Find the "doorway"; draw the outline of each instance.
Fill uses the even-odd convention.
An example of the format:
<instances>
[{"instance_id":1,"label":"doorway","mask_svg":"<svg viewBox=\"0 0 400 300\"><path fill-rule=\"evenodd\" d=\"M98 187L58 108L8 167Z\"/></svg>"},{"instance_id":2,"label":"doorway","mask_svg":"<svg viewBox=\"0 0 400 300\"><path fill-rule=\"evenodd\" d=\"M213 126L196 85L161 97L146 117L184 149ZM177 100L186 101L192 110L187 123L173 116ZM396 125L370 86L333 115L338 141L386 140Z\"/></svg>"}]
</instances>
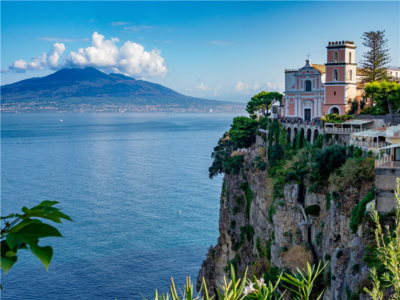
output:
<instances>
[{"instance_id":1,"label":"doorway","mask_svg":"<svg viewBox=\"0 0 400 300\"><path fill-rule=\"evenodd\" d=\"M395 151L394 156L394 160L396 161L400 161L400 148L395 148L394 151L395 149L394 153Z\"/></svg>"},{"instance_id":2,"label":"doorway","mask_svg":"<svg viewBox=\"0 0 400 300\"><path fill-rule=\"evenodd\" d=\"M304 114L305 118L304 116L305 121L307 121L311 122L311 109L305 109Z\"/></svg>"}]
</instances>

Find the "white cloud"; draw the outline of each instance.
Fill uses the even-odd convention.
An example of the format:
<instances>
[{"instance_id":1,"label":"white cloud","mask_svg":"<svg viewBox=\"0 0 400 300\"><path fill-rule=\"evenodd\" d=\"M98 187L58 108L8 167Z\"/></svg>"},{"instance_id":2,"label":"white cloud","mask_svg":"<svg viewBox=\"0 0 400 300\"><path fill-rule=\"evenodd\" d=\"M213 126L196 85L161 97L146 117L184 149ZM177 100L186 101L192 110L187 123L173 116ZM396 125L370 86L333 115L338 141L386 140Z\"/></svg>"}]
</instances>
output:
<instances>
[{"instance_id":1,"label":"white cloud","mask_svg":"<svg viewBox=\"0 0 400 300\"><path fill-rule=\"evenodd\" d=\"M221 89L222 85L217 86L219 87L214 88L214 93L212 93L216 96L217 95L219 90Z\"/></svg>"},{"instance_id":2,"label":"white cloud","mask_svg":"<svg viewBox=\"0 0 400 300\"><path fill-rule=\"evenodd\" d=\"M234 43L229 41L215 40L215 41L211 41L210 44L213 45L231 45Z\"/></svg>"},{"instance_id":3,"label":"white cloud","mask_svg":"<svg viewBox=\"0 0 400 300\"><path fill-rule=\"evenodd\" d=\"M156 49L149 52L144 50L142 45L127 41L119 50L115 43L119 42L118 38L112 38L109 40L104 40L104 36L94 32L92 39L92 46L85 49L81 48L76 52L71 52L66 59L66 65L70 67L84 67L88 66L102 68L108 71L112 71L139 77L162 77L166 75L168 71L164 58L161 57L161 51Z\"/></svg>"},{"instance_id":4,"label":"white cloud","mask_svg":"<svg viewBox=\"0 0 400 300\"><path fill-rule=\"evenodd\" d=\"M49 53L47 55L45 52L32 58L30 62L27 62L22 59L15 62L9 66L9 69L12 70L23 72L27 70L41 70L49 68L52 69L58 69L58 62L60 57L65 50L64 44L60 43L55 43Z\"/></svg>"},{"instance_id":5,"label":"white cloud","mask_svg":"<svg viewBox=\"0 0 400 300\"><path fill-rule=\"evenodd\" d=\"M267 82L264 84L260 84L257 82L252 86L239 81L238 81L234 87L233 86L233 91L239 93L248 94L252 92L270 91L272 91L283 92L284 88L284 84L282 83L273 83Z\"/></svg>"},{"instance_id":6,"label":"white cloud","mask_svg":"<svg viewBox=\"0 0 400 300\"><path fill-rule=\"evenodd\" d=\"M196 87L196 90L208 91L212 90L212 89L202 83L200 85Z\"/></svg>"},{"instance_id":7,"label":"white cloud","mask_svg":"<svg viewBox=\"0 0 400 300\"><path fill-rule=\"evenodd\" d=\"M71 42L84 41L88 41L91 40L87 38L77 39L63 38L57 37L39 37L38 40L48 41L55 42Z\"/></svg>"},{"instance_id":8,"label":"white cloud","mask_svg":"<svg viewBox=\"0 0 400 300\"><path fill-rule=\"evenodd\" d=\"M238 92L247 93L248 93L248 88L249 90L250 86L239 81L234 87L233 90Z\"/></svg>"},{"instance_id":9,"label":"white cloud","mask_svg":"<svg viewBox=\"0 0 400 300\"><path fill-rule=\"evenodd\" d=\"M115 43L119 42L118 38L113 38L106 40L104 36L94 32L92 36L92 46L85 48L81 48L75 52L71 51L65 59L63 64L59 66L59 60L65 49L64 43L55 43L52 47L51 51L47 54L45 52L35 57L29 63L22 60L16 61L8 67L13 71L39 70L48 68L53 69L57 69L60 67L95 67L107 71L120 73L141 78L150 77L163 77L168 73L168 69L163 57L161 57L161 51L156 48L150 51L145 51L142 45L127 41L119 49Z\"/></svg>"},{"instance_id":10,"label":"white cloud","mask_svg":"<svg viewBox=\"0 0 400 300\"><path fill-rule=\"evenodd\" d=\"M145 29L149 30L157 28L153 26L149 26L141 25L139 26L134 26L124 27L124 30L127 32L136 32L142 30L147 30Z\"/></svg>"},{"instance_id":11,"label":"white cloud","mask_svg":"<svg viewBox=\"0 0 400 300\"><path fill-rule=\"evenodd\" d=\"M1 71L1 73L8 73L10 70L7 68L2 68Z\"/></svg>"},{"instance_id":12,"label":"white cloud","mask_svg":"<svg viewBox=\"0 0 400 300\"><path fill-rule=\"evenodd\" d=\"M127 25L131 22L112 22L111 25L114 26L122 26Z\"/></svg>"}]
</instances>

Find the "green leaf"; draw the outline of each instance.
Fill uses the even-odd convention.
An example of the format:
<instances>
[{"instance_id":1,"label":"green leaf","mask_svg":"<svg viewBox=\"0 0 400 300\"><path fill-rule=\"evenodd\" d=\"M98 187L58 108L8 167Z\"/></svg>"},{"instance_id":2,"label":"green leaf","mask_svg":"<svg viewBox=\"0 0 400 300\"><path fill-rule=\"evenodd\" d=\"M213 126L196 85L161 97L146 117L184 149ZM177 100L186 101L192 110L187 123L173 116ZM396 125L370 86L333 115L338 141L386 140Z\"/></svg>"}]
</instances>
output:
<instances>
[{"instance_id":1,"label":"green leaf","mask_svg":"<svg viewBox=\"0 0 400 300\"><path fill-rule=\"evenodd\" d=\"M6 232L9 233L15 233L19 231L24 227L30 224L35 223L42 223L42 221L35 219L26 219L24 220L23 220L19 223L11 228L11 229Z\"/></svg>"},{"instance_id":2,"label":"green leaf","mask_svg":"<svg viewBox=\"0 0 400 300\"><path fill-rule=\"evenodd\" d=\"M48 271L48 267L51 261L52 255L53 255L53 251L52 247L49 246L41 247L38 245L37 244L37 240L35 244L30 244L30 249L33 254L42 262L46 269L46 271Z\"/></svg>"},{"instance_id":3,"label":"green leaf","mask_svg":"<svg viewBox=\"0 0 400 300\"><path fill-rule=\"evenodd\" d=\"M5 273L6 274L17 261L17 256L9 257L1 256L0 259L0 265L1 269L3 269Z\"/></svg>"},{"instance_id":4,"label":"green leaf","mask_svg":"<svg viewBox=\"0 0 400 300\"><path fill-rule=\"evenodd\" d=\"M6 240L7 244L10 248L12 251L16 252L24 241L24 238L18 234L16 233L11 233L6 236Z\"/></svg>"},{"instance_id":5,"label":"green leaf","mask_svg":"<svg viewBox=\"0 0 400 300\"><path fill-rule=\"evenodd\" d=\"M4 217L0 217L0 220L11 218L12 218L16 215L12 213L12 214L9 215Z\"/></svg>"},{"instance_id":6,"label":"green leaf","mask_svg":"<svg viewBox=\"0 0 400 300\"><path fill-rule=\"evenodd\" d=\"M46 200L44 201L43 201L39 204L35 206L32 208L30 209L33 210L38 208L42 208L47 206L51 206L60 203L56 201L52 201Z\"/></svg>"},{"instance_id":7,"label":"green leaf","mask_svg":"<svg viewBox=\"0 0 400 300\"><path fill-rule=\"evenodd\" d=\"M27 244L31 244L28 241L32 239L37 239L47 237L62 237L62 236L58 230L54 227L50 225L43 223L33 223L23 227L19 232L18 230L18 234L24 238Z\"/></svg>"}]
</instances>

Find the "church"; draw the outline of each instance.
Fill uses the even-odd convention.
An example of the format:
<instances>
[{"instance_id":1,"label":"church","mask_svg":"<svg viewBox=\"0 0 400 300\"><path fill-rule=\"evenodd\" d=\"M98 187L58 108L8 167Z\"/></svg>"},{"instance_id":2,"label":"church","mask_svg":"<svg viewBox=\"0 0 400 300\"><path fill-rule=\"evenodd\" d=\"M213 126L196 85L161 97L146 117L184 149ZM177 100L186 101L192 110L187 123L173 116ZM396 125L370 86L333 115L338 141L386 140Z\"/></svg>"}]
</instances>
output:
<instances>
[{"instance_id":1,"label":"church","mask_svg":"<svg viewBox=\"0 0 400 300\"><path fill-rule=\"evenodd\" d=\"M283 100L283 117L296 118L300 118L306 121L310 121L314 118L318 118L326 114L334 113L340 115L345 115L348 101L356 99L357 93L357 65L355 62L355 49L354 42L344 41L338 42L329 42L327 49L327 61L325 65L313 64L307 58L305 66L297 70L289 69L285 69L285 88Z\"/></svg>"}]
</instances>

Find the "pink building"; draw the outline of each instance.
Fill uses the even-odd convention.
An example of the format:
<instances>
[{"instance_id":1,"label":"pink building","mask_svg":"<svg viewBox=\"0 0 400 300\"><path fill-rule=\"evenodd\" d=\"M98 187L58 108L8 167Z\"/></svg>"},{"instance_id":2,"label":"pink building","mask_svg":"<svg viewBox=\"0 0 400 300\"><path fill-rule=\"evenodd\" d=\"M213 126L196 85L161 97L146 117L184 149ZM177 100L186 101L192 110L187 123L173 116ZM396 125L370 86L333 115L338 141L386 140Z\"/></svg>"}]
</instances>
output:
<instances>
[{"instance_id":1,"label":"pink building","mask_svg":"<svg viewBox=\"0 0 400 300\"><path fill-rule=\"evenodd\" d=\"M310 121L314 118L321 117L325 114L334 113L341 115L345 114L348 101L356 99L356 78L355 47L353 42L345 41L339 42L329 42L327 49L327 63L324 65L313 65L310 60L306 60L306 65L302 68L298 70L285 70L285 88L283 100L283 115L287 117L300 118L306 121Z\"/></svg>"}]
</instances>

